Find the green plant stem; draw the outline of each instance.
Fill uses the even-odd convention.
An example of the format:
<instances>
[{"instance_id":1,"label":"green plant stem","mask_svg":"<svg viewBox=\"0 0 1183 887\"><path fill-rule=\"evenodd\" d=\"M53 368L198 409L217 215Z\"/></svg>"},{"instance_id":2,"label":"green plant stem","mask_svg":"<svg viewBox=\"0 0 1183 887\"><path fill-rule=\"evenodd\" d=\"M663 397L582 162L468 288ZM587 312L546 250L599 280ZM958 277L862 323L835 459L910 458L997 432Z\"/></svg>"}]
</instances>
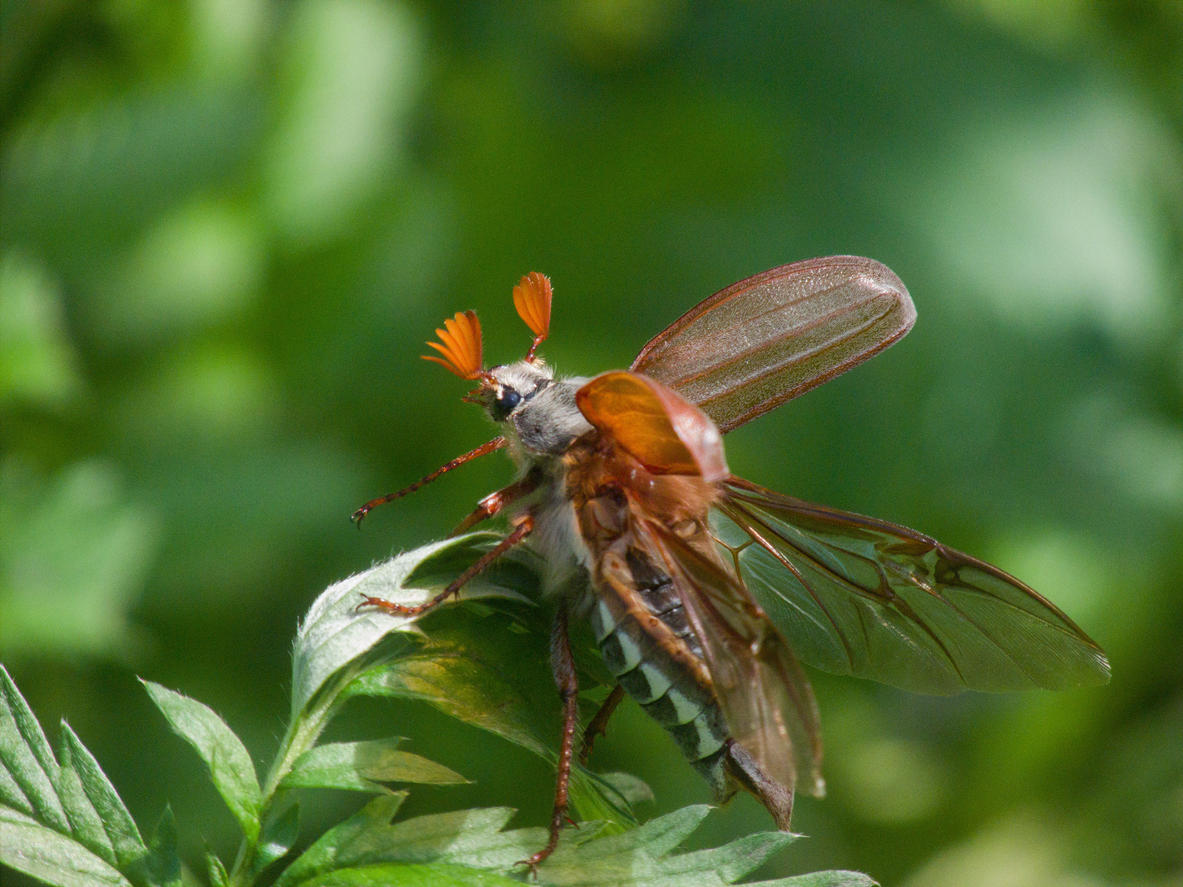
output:
<instances>
[{"instance_id":1,"label":"green plant stem","mask_svg":"<svg viewBox=\"0 0 1183 887\"><path fill-rule=\"evenodd\" d=\"M259 837L254 840L244 837L238 850L234 865L228 876L228 887L250 887L255 879L254 863L260 842L264 835L268 817L280 798L279 785L300 756L314 746L317 740L332 718L340 693L357 674L349 669L347 674L341 676L329 692L322 693L320 701L314 699L302 712L291 720L282 739L273 763L263 784Z\"/></svg>"}]
</instances>

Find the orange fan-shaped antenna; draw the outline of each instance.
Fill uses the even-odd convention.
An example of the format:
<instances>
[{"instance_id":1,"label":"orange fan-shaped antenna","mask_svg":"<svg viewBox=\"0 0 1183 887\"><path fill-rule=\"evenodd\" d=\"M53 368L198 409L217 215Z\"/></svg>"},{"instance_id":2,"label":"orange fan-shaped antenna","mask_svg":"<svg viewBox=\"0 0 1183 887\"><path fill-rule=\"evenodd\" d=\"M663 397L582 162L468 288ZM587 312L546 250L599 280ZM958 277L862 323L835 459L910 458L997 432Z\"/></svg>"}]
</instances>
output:
<instances>
[{"instance_id":1,"label":"orange fan-shaped antenna","mask_svg":"<svg viewBox=\"0 0 1183 887\"><path fill-rule=\"evenodd\" d=\"M431 355L422 355L423 359L438 363L461 378L471 380L477 378L482 371L483 363L481 329L479 321L474 311L469 310L446 320L444 329L435 329L440 342L428 341L427 345L439 352L442 357Z\"/></svg>"},{"instance_id":2,"label":"orange fan-shaped antenna","mask_svg":"<svg viewBox=\"0 0 1183 887\"><path fill-rule=\"evenodd\" d=\"M513 298L515 307L519 315L536 336L525 358L526 362L532 362L537 348L548 336L551 313L552 287L549 278L544 274L535 271L523 276L513 290Z\"/></svg>"}]
</instances>

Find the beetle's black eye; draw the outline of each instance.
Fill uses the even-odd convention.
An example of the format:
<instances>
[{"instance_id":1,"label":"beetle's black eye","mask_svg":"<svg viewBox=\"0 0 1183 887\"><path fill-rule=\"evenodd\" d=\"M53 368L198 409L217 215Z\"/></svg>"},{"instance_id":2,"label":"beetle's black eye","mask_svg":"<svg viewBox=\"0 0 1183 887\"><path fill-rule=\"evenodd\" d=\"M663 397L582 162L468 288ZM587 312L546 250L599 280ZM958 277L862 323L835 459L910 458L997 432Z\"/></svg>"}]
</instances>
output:
<instances>
[{"instance_id":1,"label":"beetle's black eye","mask_svg":"<svg viewBox=\"0 0 1183 887\"><path fill-rule=\"evenodd\" d=\"M521 395L515 390L511 388L504 388L499 394L494 402L491 413L492 417L495 421L504 421L512 410L521 402Z\"/></svg>"}]
</instances>

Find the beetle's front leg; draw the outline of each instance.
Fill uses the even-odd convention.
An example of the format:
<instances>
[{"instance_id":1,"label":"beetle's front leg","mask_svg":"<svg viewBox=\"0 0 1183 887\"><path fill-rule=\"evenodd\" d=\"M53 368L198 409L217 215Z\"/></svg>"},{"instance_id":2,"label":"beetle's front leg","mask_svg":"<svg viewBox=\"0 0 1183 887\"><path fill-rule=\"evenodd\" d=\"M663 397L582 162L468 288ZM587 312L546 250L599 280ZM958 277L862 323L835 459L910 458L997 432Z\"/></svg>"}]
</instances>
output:
<instances>
[{"instance_id":1,"label":"beetle's front leg","mask_svg":"<svg viewBox=\"0 0 1183 887\"><path fill-rule=\"evenodd\" d=\"M404 488L369 501L354 511L351 518L359 528L362 522L369 512L378 506L392 502L421 488L446 473L474 459L505 447L507 442L504 436L500 436L452 460L426 476Z\"/></svg>"},{"instance_id":2,"label":"beetle's front leg","mask_svg":"<svg viewBox=\"0 0 1183 887\"><path fill-rule=\"evenodd\" d=\"M541 479L537 471L531 471L517 481L488 495L479 501L477 508L456 526L449 535L456 536L466 531L482 521L495 516L508 505L534 491L539 485Z\"/></svg>"},{"instance_id":3,"label":"beetle's front leg","mask_svg":"<svg viewBox=\"0 0 1183 887\"><path fill-rule=\"evenodd\" d=\"M375 607L392 614L405 617L417 616L434 608L449 598L457 594L465 584L488 568L496 559L525 539L534 528L534 521L531 514L527 513L518 518L512 531L495 546L479 558L437 595L422 604L414 605L398 604L378 597L364 596L362 602L358 604L356 609L367 607Z\"/></svg>"}]
</instances>

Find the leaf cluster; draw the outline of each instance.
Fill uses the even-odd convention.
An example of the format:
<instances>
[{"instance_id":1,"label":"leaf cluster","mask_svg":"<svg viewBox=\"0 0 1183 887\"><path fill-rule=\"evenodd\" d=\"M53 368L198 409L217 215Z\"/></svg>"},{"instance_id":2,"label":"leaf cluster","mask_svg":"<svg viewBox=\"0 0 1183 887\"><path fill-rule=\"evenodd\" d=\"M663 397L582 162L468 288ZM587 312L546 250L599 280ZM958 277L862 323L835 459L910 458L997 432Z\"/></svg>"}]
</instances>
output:
<instances>
[{"instance_id":1,"label":"leaf cluster","mask_svg":"<svg viewBox=\"0 0 1183 887\"><path fill-rule=\"evenodd\" d=\"M424 546L332 585L319 596L298 628L293 653L291 718L269 770L261 779L246 745L213 709L192 698L147 680L143 686L174 732L194 749L242 833L233 861L206 852L206 881L215 887L402 884L427 885L495 885L521 883L527 876L520 862L545 842L544 828L507 828L514 811L508 808L469 809L397 819L408 785L455 785L466 780L448 767L402 749L400 736L320 743L322 732L349 699L360 696L419 699L552 760L557 723L535 703L539 681L546 680L545 635L532 605L537 575L527 553L509 558L465 587L468 617L437 629L381 612L356 612L361 594L413 605L428 598L496 541L492 533L476 533ZM147 841L98 763L66 723L55 749L6 671L0 666L0 863L49 884L168 887L197 881L179 857L177 822L167 808ZM624 774L596 774L579 767L573 776L572 798L585 826L567 834L536 876L541 885L638 885L680 887L734 884L796 838L780 832L754 834L717 848L678 853L678 849L709 813L706 806L690 806L638 826L629 803L647 791ZM300 805L309 790L349 790L373 796L358 812L316 836L301 835ZM766 887L854 887L873 883L858 873L828 872L761 882ZM498 643L482 643L492 628L501 634Z\"/></svg>"}]
</instances>

